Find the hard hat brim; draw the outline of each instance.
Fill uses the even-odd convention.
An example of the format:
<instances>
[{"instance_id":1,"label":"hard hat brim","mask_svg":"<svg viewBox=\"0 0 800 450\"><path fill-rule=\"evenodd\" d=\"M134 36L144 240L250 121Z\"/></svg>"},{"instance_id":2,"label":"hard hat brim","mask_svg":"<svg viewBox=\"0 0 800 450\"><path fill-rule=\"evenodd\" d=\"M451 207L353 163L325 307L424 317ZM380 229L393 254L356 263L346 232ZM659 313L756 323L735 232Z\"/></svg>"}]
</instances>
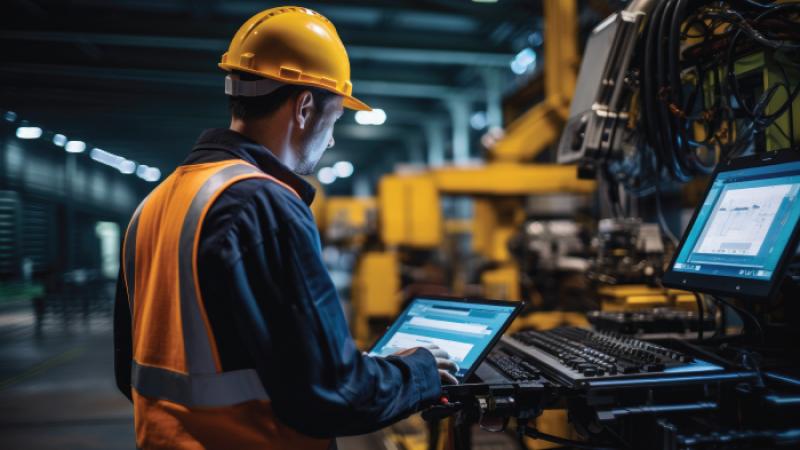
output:
<instances>
[{"instance_id":1,"label":"hard hat brim","mask_svg":"<svg viewBox=\"0 0 800 450\"><path fill-rule=\"evenodd\" d=\"M360 100L354 97L350 96L344 96L343 106L349 109L359 111L372 111L372 108Z\"/></svg>"}]
</instances>

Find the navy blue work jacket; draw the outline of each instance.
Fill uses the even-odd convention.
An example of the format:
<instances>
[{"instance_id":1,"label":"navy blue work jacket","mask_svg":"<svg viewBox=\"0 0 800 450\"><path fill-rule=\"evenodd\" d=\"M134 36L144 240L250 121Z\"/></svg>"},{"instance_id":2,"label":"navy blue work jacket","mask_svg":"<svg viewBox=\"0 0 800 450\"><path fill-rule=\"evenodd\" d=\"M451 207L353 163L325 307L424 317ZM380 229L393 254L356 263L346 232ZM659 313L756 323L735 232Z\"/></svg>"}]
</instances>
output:
<instances>
[{"instance_id":1,"label":"navy blue work jacket","mask_svg":"<svg viewBox=\"0 0 800 450\"><path fill-rule=\"evenodd\" d=\"M331 437L372 432L409 415L439 398L441 387L434 357L425 349L404 357L374 358L362 354L354 345L333 284L321 259L319 234L308 206L314 198L314 188L284 165L266 148L231 130L213 129L204 132L183 165L239 158L251 163L295 189L302 200L276 183L261 179L242 180L223 192L211 207L202 227L198 253L198 268L200 288L224 371L252 368L257 370L278 418L301 433L316 437ZM118 282L114 324L116 378L119 389L130 398L131 338L131 318L124 283Z\"/></svg>"}]
</instances>

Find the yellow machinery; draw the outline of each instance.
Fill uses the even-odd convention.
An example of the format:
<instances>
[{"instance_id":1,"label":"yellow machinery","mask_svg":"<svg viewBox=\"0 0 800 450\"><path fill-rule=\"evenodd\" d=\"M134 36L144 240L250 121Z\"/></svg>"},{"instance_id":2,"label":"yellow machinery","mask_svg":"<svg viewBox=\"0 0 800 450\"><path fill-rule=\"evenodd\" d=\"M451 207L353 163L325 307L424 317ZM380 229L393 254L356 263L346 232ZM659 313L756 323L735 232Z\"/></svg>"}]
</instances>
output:
<instances>
[{"instance_id":1,"label":"yellow machinery","mask_svg":"<svg viewBox=\"0 0 800 450\"><path fill-rule=\"evenodd\" d=\"M633 311L637 310L664 307L677 308L696 311L696 298L691 292L644 285L617 285L615 286L603 286L598 289L598 295L601 299L601 311Z\"/></svg>"},{"instance_id":2,"label":"yellow machinery","mask_svg":"<svg viewBox=\"0 0 800 450\"><path fill-rule=\"evenodd\" d=\"M372 233L375 229L376 199L372 197L346 197L337 196L327 198L322 209L322 214L326 239L335 242L347 241L353 245L361 245L368 234Z\"/></svg>"},{"instance_id":3,"label":"yellow machinery","mask_svg":"<svg viewBox=\"0 0 800 450\"><path fill-rule=\"evenodd\" d=\"M587 196L595 190L594 181L578 180L575 166L533 163L538 154L557 141L567 117L578 68L576 4L575 0L545 0L545 99L507 127L505 137L491 149L488 164L476 167L446 167L420 173L388 175L380 181L378 197L379 233L383 248L363 253L356 269L353 285L353 330L359 345L367 345L376 335L369 325L377 319L394 317L400 310L402 299L401 289L402 255L406 250L434 251L448 246L447 233L472 232L472 251L493 264L494 268L483 272L480 280L482 296L501 299L519 299L519 270L508 251L507 243L525 219L524 200L529 196L568 193ZM439 199L444 196L470 196L474 201L474 214L471 223L444 222ZM531 315L525 325L545 329L564 324L587 325L586 319L580 314L555 312ZM549 411L537 420L539 430L568 437L569 429L564 411ZM467 288L456 278L451 291L462 295ZM551 444L531 440L532 448L549 448ZM408 445L409 441L398 437L395 441Z\"/></svg>"},{"instance_id":4,"label":"yellow machinery","mask_svg":"<svg viewBox=\"0 0 800 450\"><path fill-rule=\"evenodd\" d=\"M380 251L370 250L363 254L356 269L353 297L354 317L354 334L361 345L376 337L370 334L367 323L381 319L390 319L399 312L402 297L397 294L401 286L397 279L400 275L400 249L413 250L433 250L445 246L445 227L441 212L440 199L442 195L469 195L475 198L474 218L471 224L473 252L499 266L482 274L482 296L501 299L519 299L519 281L516 267L507 248L509 237L517 230L524 219L522 203L525 196L541 194L569 192L586 195L594 190L594 182L576 179L574 167L560 165L493 163L481 167L437 169L429 172L412 174L396 174L384 177L380 182L378 198L379 234L383 247ZM463 286L450 286L452 291L463 294ZM463 226L446 227L455 232L463 231Z\"/></svg>"},{"instance_id":5,"label":"yellow machinery","mask_svg":"<svg viewBox=\"0 0 800 450\"><path fill-rule=\"evenodd\" d=\"M594 182L576 179L575 167L551 164L524 164L504 162L494 162L484 166L467 168L453 167L434 170L431 174L439 190L443 195L468 195L473 198L474 204L472 231L472 248L474 252L495 265L494 269L483 272L481 280L482 294L488 298L519 300L521 296L519 290L519 269L512 259L507 246L510 237L517 231L524 220L524 200L526 196L568 193L587 195L594 191Z\"/></svg>"},{"instance_id":6,"label":"yellow machinery","mask_svg":"<svg viewBox=\"0 0 800 450\"><path fill-rule=\"evenodd\" d=\"M546 71L544 75L545 97L543 101L535 106L507 127L505 136L492 150L491 158L498 161L517 162L531 161L543 150L558 140L567 117L577 78L577 71L580 61L577 48L577 6L575 0L543 0L543 9L545 21L544 52Z\"/></svg>"}]
</instances>

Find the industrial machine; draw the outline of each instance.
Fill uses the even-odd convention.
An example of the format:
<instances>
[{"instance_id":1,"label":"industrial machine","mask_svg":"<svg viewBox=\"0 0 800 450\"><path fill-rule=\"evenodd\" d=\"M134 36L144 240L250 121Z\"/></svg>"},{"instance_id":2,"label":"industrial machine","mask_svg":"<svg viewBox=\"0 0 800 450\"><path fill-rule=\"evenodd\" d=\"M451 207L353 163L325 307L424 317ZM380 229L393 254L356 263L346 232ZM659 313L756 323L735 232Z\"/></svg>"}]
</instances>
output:
<instances>
[{"instance_id":1,"label":"industrial machine","mask_svg":"<svg viewBox=\"0 0 800 450\"><path fill-rule=\"evenodd\" d=\"M793 2L696 2L684 0L635 1L597 26L589 37L566 127L558 144L558 162L578 165L577 176L597 182L590 222L527 219L512 245L521 279L571 264L583 277L582 291L596 300L597 311L587 313L591 326L512 327L468 384L447 388L447 401L424 414L430 421L455 415L452 448L470 448L469 422L497 432L514 427L516 434L575 448L795 448L800 445L800 356L796 348L800 324L798 260L800 164L796 131L800 112L800 34L800 4ZM573 433L552 433L533 421L549 411L566 409ZM558 279L556 303L570 302L566 280ZM707 187L703 195L688 195L686 182Z\"/></svg>"},{"instance_id":2,"label":"industrial machine","mask_svg":"<svg viewBox=\"0 0 800 450\"><path fill-rule=\"evenodd\" d=\"M504 137L488 151L486 165L401 172L382 178L376 203L376 232L359 253L353 285L353 329L360 346L368 347L409 298L419 294L451 294L526 301L526 308L469 383L447 388L446 402L426 412L432 447L469 448L470 424L501 432L512 422L522 446L544 449L546 442L580 448L769 448L800 445L798 390L800 359L789 343L796 342L800 309L791 301L800 297L792 269L796 233L781 248L781 265L771 269L737 266L737 274L704 273L683 250L691 236L678 239L690 216L712 198L697 189L731 167L754 167L791 159L800 144L796 130L800 122L800 5L794 2L720 2L635 0L596 26L589 35L578 75L576 2L545 0L545 99L506 128ZM746 213L731 213L729 227L748 226ZM732 247L716 246L721 253L753 251L739 240ZM760 284L766 270L774 279L766 290ZM751 204L733 206L753 210L765 193Z\"/></svg>"},{"instance_id":3,"label":"industrial machine","mask_svg":"<svg viewBox=\"0 0 800 450\"><path fill-rule=\"evenodd\" d=\"M426 414L431 419L458 411L461 421L499 419L503 427L514 417L518 434L581 448L796 448L800 443L800 354L795 344L800 336L800 277L797 270L798 244L800 240L800 154L785 152L737 158L718 168L664 275L665 285L689 290L700 298L708 294L719 306L722 321L711 321L713 336L702 336L708 322L699 313L695 339L650 336L646 341L620 331L563 327L546 331L522 330L504 337L470 383L447 388L447 401ZM581 441L544 433L530 422L544 411L566 405L571 423L582 437ZM741 324L732 334L724 324L732 312ZM469 436L457 430L457 448L467 448Z\"/></svg>"}]
</instances>

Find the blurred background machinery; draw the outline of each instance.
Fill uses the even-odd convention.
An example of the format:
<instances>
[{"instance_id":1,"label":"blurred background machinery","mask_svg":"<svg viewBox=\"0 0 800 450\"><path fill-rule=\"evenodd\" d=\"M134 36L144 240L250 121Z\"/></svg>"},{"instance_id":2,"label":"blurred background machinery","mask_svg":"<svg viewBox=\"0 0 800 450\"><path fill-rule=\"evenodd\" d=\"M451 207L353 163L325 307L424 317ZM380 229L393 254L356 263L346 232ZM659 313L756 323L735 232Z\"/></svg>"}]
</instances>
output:
<instances>
[{"instance_id":1,"label":"blurred background machinery","mask_svg":"<svg viewBox=\"0 0 800 450\"><path fill-rule=\"evenodd\" d=\"M661 286L661 276L716 164L738 156L771 151L798 151L800 116L800 9L796 2L655 0L460 0L384 1L303 2L332 19L349 50L356 93L377 110L345 114L336 129L336 146L327 153L311 180L320 189L312 208L323 238L323 253L359 347L367 348L413 295L443 294L526 301L526 310L509 331L544 330L567 324L643 336L694 336L699 330L744 329L744 325L707 298ZM0 68L0 391L0 443L11 448L131 448L130 407L113 391L108 337L122 231L134 206L183 159L201 129L228 124L225 100L215 62L243 18L276 4L251 1L80 1L12 0L0 30L4 61ZM447 426L427 428L416 418L363 440L340 441L340 448L426 448L446 445ZM545 440L490 434L476 430L474 448L547 448ZM541 432L577 439L564 404L543 413L534 424ZM81 406L78 420L71 417L73 407L51 408L51 404ZM87 367L103 368L79 383Z\"/></svg>"}]
</instances>

